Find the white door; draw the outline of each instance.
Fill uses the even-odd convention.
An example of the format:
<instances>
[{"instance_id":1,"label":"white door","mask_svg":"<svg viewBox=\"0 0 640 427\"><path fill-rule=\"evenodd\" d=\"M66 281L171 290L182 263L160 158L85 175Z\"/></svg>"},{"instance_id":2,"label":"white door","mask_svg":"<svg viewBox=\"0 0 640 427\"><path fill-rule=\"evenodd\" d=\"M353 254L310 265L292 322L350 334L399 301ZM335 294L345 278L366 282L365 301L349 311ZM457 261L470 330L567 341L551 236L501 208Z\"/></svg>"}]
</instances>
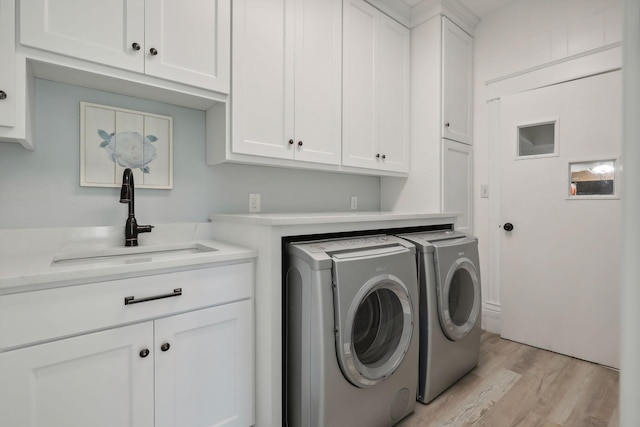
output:
<instances>
[{"instance_id":1,"label":"white door","mask_svg":"<svg viewBox=\"0 0 640 427\"><path fill-rule=\"evenodd\" d=\"M500 253L501 329L503 337L613 367L619 367L619 292L621 244L621 201L614 196L571 196L569 162L619 159L621 151L621 72L617 71L507 96L500 100L500 140L501 148L500 177ZM554 144L532 137L530 124L553 123ZM520 132L524 137L519 148L518 127L529 130ZM513 225L512 231L507 231L506 222Z\"/></svg>"},{"instance_id":2,"label":"white door","mask_svg":"<svg viewBox=\"0 0 640 427\"><path fill-rule=\"evenodd\" d=\"M153 382L154 368L153 331L152 322L143 323L37 345L0 354L0 426L59 427L154 427L154 395Z\"/></svg>"},{"instance_id":3,"label":"white door","mask_svg":"<svg viewBox=\"0 0 640 427\"><path fill-rule=\"evenodd\" d=\"M145 0L145 50L144 55L146 59L145 70L147 74L204 88L229 94L230 84L230 30L231 9L230 0L182 0L178 2L171 0ZM156 55L150 53L150 49L155 49Z\"/></svg>"},{"instance_id":4,"label":"white door","mask_svg":"<svg viewBox=\"0 0 640 427\"><path fill-rule=\"evenodd\" d=\"M211 426L234 426L243 427L253 424L252 410L253 406L253 365L252 300L248 300L160 319L155 321L156 418L155 427Z\"/></svg>"}]
</instances>

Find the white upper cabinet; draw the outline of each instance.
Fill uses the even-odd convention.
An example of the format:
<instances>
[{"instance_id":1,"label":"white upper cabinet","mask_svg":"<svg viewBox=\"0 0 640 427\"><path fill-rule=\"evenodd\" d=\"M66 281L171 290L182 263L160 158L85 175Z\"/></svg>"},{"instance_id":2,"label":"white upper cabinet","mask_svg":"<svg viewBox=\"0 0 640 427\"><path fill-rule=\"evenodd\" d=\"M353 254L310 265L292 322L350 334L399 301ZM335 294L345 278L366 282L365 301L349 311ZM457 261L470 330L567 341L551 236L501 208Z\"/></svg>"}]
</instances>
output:
<instances>
[{"instance_id":1,"label":"white upper cabinet","mask_svg":"<svg viewBox=\"0 0 640 427\"><path fill-rule=\"evenodd\" d=\"M468 144L472 144L472 108L473 38L466 33L447 18L443 16L442 29L442 116L442 137Z\"/></svg>"},{"instance_id":2,"label":"white upper cabinet","mask_svg":"<svg viewBox=\"0 0 640 427\"><path fill-rule=\"evenodd\" d=\"M408 172L409 121L409 57L410 35L409 30L362 0L347 0L344 4L344 38L343 141L343 165L348 166L399 172Z\"/></svg>"},{"instance_id":3,"label":"white upper cabinet","mask_svg":"<svg viewBox=\"0 0 640 427\"><path fill-rule=\"evenodd\" d=\"M0 126L14 126L16 117L16 65L15 42L15 23L14 0L0 0L0 58L3 58L0 62Z\"/></svg>"},{"instance_id":4,"label":"white upper cabinet","mask_svg":"<svg viewBox=\"0 0 640 427\"><path fill-rule=\"evenodd\" d=\"M341 129L341 61L342 57L341 0L233 0L233 70L234 74L232 92L232 153L337 165L340 161Z\"/></svg>"},{"instance_id":5,"label":"white upper cabinet","mask_svg":"<svg viewBox=\"0 0 640 427\"><path fill-rule=\"evenodd\" d=\"M210 90L229 93L230 70L229 58L230 52L230 0L183 0L179 2L164 0L20 0L20 44L98 63L142 73Z\"/></svg>"}]
</instances>

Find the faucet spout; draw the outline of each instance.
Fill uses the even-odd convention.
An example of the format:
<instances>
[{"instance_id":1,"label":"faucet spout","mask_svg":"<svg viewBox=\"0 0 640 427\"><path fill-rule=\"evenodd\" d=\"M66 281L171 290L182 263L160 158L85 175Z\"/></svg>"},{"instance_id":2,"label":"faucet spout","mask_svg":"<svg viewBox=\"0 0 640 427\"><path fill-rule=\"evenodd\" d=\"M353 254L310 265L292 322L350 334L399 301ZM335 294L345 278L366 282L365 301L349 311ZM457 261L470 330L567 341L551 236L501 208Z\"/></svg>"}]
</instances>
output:
<instances>
[{"instance_id":1,"label":"faucet spout","mask_svg":"<svg viewBox=\"0 0 640 427\"><path fill-rule=\"evenodd\" d=\"M150 225L146 225L138 226L135 216L134 199L135 187L133 173L130 168L126 168L123 173L122 184L120 198L120 203L128 203L128 216L125 225L125 246L138 246L138 234L140 233L151 232L154 226Z\"/></svg>"}]
</instances>

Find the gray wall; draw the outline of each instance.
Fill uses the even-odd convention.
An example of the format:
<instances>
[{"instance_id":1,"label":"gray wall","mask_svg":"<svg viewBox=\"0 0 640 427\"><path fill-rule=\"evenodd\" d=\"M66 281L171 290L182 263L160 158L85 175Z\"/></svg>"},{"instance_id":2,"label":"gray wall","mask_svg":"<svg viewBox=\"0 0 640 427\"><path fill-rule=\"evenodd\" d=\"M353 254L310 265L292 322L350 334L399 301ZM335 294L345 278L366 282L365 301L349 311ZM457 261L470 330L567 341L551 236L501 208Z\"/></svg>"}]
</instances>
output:
<instances>
[{"instance_id":1,"label":"gray wall","mask_svg":"<svg viewBox=\"0 0 640 427\"><path fill-rule=\"evenodd\" d=\"M140 224L206 221L210 213L248 213L248 193L261 193L263 213L349 211L350 195L357 195L359 211L378 210L380 205L379 178L375 177L228 164L207 167L205 160L205 112L43 80L36 80L36 104L35 151L28 151L17 144L0 143L0 228L119 225L126 219L126 206L119 203L119 189L83 187L79 186L79 102L83 101L171 116L174 121L174 188L170 190L137 189L136 194L136 216Z\"/></svg>"}]
</instances>

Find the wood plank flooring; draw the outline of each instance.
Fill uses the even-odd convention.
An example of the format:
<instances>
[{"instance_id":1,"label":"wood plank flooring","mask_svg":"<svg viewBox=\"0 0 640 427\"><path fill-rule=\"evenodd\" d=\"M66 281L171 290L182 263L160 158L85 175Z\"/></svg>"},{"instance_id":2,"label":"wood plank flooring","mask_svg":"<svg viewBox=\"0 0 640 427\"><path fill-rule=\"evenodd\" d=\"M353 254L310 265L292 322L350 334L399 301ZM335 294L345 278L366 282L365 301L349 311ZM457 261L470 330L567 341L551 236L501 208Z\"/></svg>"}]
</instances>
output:
<instances>
[{"instance_id":1,"label":"wood plank flooring","mask_svg":"<svg viewBox=\"0 0 640 427\"><path fill-rule=\"evenodd\" d=\"M403 427L479 426L484 427L613 427L618 425L618 395L619 373L612 369L573 358L502 339L497 335L484 332L482 336L481 351L479 365L463 378L426 406L418 402L415 411L396 426Z\"/></svg>"}]
</instances>

